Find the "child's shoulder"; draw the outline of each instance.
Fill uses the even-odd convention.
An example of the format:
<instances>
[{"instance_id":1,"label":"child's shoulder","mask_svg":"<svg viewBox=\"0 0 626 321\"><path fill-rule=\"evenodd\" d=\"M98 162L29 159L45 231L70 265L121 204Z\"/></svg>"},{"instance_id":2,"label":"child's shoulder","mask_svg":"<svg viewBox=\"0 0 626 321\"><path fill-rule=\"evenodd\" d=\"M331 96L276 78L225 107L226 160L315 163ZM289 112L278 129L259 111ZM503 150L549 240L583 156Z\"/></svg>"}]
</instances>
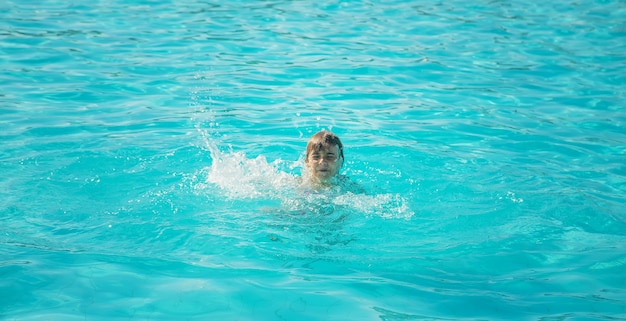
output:
<instances>
[{"instance_id":1,"label":"child's shoulder","mask_svg":"<svg viewBox=\"0 0 626 321\"><path fill-rule=\"evenodd\" d=\"M347 192L351 192L357 194L361 194L365 193L365 189L362 186L345 175L342 175L338 177L340 185L340 186L343 190Z\"/></svg>"},{"instance_id":2,"label":"child's shoulder","mask_svg":"<svg viewBox=\"0 0 626 321\"><path fill-rule=\"evenodd\" d=\"M320 184L313 181L304 177L298 177L296 181L298 186L298 190L307 194L317 194L325 190L333 190L336 192L350 192L356 194L364 194L365 190L362 186L354 181L349 177L345 175L338 175L329 182L324 184Z\"/></svg>"}]
</instances>

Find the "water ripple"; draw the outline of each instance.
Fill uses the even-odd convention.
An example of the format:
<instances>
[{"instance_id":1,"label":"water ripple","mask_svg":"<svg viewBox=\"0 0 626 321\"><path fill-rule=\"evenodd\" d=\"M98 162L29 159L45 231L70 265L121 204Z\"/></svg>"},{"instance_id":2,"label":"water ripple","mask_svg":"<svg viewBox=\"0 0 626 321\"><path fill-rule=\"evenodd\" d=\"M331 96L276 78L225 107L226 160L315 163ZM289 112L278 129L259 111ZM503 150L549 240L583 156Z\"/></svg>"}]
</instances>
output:
<instances>
[{"instance_id":1,"label":"water ripple","mask_svg":"<svg viewBox=\"0 0 626 321\"><path fill-rule=\"evenodd\" d=\"M9 318L106 319L201 317L231 319L281 318L288 319L430 320L535 318L614 319L623 315L624 217L626 122L624 110L626 73L625 12L622 1L559 1L539 4L526 1L371 1L151 2L114 0L102 2L6 2L0 16L0 85L0 247L9 259L0 268L5 277L0 286L11 289L15 295L0 298L1 313ZM369 191L368 195L296 200L275 178L298 176L307 138L323 127L338 132L347 147L345 173ZM240 170L226 174L229 164Z\"/></svg>"}]
</instances>

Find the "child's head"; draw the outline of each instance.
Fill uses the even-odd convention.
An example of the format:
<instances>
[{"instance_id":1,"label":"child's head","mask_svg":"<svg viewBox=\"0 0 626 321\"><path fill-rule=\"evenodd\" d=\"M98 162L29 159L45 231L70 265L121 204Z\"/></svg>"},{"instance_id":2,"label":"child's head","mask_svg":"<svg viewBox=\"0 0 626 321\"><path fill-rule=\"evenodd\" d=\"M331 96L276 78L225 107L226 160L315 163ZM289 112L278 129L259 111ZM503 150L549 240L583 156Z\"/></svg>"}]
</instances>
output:
<instances>
[{"instance_id":1,"label":"child's head","mask_svg":"<svg viewBox=\"0 0 626 321\"><path fill-rule=\"evenodd\" d=\"M321 182L325 182L337 175L344 162L343 146L338 136L326 130L322 130L311 137L307 145L305 163L311 177Z\"/></svg>"}]
</instances>

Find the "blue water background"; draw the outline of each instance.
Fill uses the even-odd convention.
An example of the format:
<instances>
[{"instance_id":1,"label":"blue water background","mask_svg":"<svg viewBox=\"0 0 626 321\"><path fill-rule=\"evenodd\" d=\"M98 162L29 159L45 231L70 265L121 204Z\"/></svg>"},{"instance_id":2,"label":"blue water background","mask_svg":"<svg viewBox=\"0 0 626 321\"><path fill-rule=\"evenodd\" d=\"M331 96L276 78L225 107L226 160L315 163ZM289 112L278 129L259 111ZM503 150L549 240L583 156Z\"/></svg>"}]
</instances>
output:
<instances>
[{"instance_id":1,"label":"blue water background","mask_svg":"<svg viewBox=\"0 0 626 321\"><path fill-rule=\"evenodd\" d=\"M626 2L618 0L546 1L198 1L2 1L0 20L0 320L626 320ZM337 132L347 148L344 172L368 191L365 195L344 194L298 195L289 181L300 174L306 139L321 128Z\"/></svg>"}]
</instances>

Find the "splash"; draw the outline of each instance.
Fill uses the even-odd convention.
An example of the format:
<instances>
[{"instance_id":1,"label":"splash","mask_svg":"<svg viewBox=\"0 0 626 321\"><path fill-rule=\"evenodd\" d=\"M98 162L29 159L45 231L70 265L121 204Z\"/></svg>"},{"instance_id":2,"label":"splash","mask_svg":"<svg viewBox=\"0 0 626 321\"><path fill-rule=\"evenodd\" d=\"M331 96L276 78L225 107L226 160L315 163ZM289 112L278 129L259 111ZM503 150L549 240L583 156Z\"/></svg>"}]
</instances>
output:
<instances>
[{"instance_id":1,"label":"splash","mask_svg":"<svg viewBox=\"0 0 626 321\"><path fill-rule=\"evenodd\" d=\"M212 152L213 161L208 176L208 182L213 184L220 188L229 198L241 199L252 198L277 198L286 191L294 190L296 187L296 177L278 169L280 160L270 164L263 155L252 159L247 158L245 152L232 152L224 154Z\"/></svg>"},{"instance_id":2,"label":"splash","mask_svg":"<svg viewBox=\"0 0 626 321\"><path fill-rule=\"evenodd\" d=\"M225 152L221 151L213 140L205 137L206 145L211 155L212 163L208 171L207 183L217 188L225 198L240 200L279 200L283 207L280 211L296 214L336 215L338 212L355 213L366 216L377 216L390 219L402 218L409 219L415 214L411 209L406 198L399 194L384 193L371 195L367 193L355 193L338 186L319 191L315 191L302 186L300 182L300 176L287 172L283 169L294 171L302 170L301 160L289 162L280 159L270 162L262 155L250 159L245 152L229 150Z\"/></svg>"},{"instance_id":3,"label":"splash","mask_svg":"<svg viewBox=\"0 0 626 321\"><path fill-rule=\"evenodd\" d=\"M338 205L347 206L366 214L367 215L377 215L386 218L399 218L410 219L415 213L409 207L407 199L398 194L379 194L375 195L357 194L348 193L335 198L334 203Z\"/></svg>"}]
</instances>

